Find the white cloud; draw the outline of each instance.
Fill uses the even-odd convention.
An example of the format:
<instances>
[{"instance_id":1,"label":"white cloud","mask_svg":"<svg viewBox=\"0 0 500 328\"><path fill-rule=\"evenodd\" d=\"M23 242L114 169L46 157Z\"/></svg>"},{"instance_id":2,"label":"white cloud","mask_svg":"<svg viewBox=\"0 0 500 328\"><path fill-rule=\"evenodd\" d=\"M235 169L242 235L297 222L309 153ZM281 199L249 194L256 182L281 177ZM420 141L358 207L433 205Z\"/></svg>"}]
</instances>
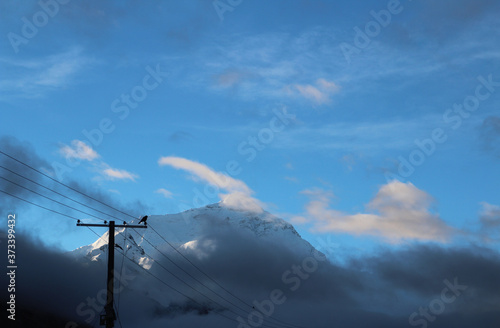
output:
<instances>
[{"instance_id":1,"label":"white cloud","mask_svg":"<svg viewBox=\"0 0 500 328\"><path fill-rule=\"evenodd\" d=\"M162 195L166 198L172 198L173 194L173 193L163 188L160 188L158 189L154 192Z\"/></svg>"},{"instance_id":2,"label":"white cloud","mask_svg":"<svg viewBox=\"0 0 500 328\"><path fill-rule=\"evenodd\" d=\"M264 204L257 199L252 197L248 194L238 191L237 191L226 194L219 194L222 200L222 204L227 207L237 209L260 213L264 210L262 208Z\"/></svg>"},{"instance_id":3,"label":"white cloud","mask_svg":"<svg viewBox=\"0 0 500 328\"><path fill-rule=\"evenodd\" d=\"M318 79L315 86L308 84L304 85L300 84L295 84L289 85L286 89L291 93L297 93L303 97L319 105L326 104L331 102L331 96L339 92L340 88L338 85L333 82L322 79Z\"/></svg>"},{"instance_id":4,"label":"white cloud","mask_svg":"<svg viewBox=\"0 0 500 328\"><path fill-rule=\"evenodd\" d=\"M486 202L482 202L481 204L480 219L483 229L500 228L500 206L490 204Z\"/></svg>"},{"instance_id":5,"label":"white cloud","mask_svg":"<svg viewBox=\"0 0 500 328\"><path fill-rule=\"evenodd\" d=\"M381 187L375 196L366 207L373 213L346 214L330 208L330 204L333 194L319 189L307 190L302 192L312 198L306 206L306 214L295 218L295 222L308 222L313 224L313 232L333 232L357 235L369 235L382 238L392 243L398 243L404 240L417 240L447 242L456 230L449 226L437 215L430 212L429 208L433 202L433 198L425 192L417 188L413 184L393 181Z\"/></svg>"},{"instance_id":6,"label":"white cloud","mask_svg":"<svg viewBox=\"0 0 500 328\"><path fill-rule=\"evenodd\" d=\"M138 176L125 170L122 170L109 167L102 169L101 173L106 179L111 180L128 180L135 181Z\"/></svg>"},{"instance_id":7,"label":"white cloud","mask_svg":"<svg viewBox=\"0 0 500 328\"><path fill-rule=\"evenodd\" d=\"M223 173L214 171L214 170L203 164L180 157L163 157L159 159L158 163L161 167L166 165L189 172L192 178L198 181L203 181L218 188L220 192L219 196L225 206L238 209L258 212L262 212L263 203L251 196L254 192L242 181L231 177Z\"/></svg>"},{"instance_id":8,"label":"white cloud","mask_svg":"<svg viewBox=\"0 0 500 328\"><path fill-rule=\"evenodd\" d=\"M60 152L65 158L72 159L76 158L81 160L92 161L99 157L98 153L90 146L84 142L79 140L74 140L71 142L71 146L63 145L59 150Z\"/></svg>"},{"instance_id":9,"label":"white cloud","mask_svg":"<svg viewBox=\"0 0 500 328\"><path fill-rule=\"evenodd\" d=\"M168 165L178 169L182 169L192 173L195 178L198 178L222 189L230 191L240 191L250 195L252 192L249 188L243 181L235 179L223 173L217 172L205 165L200 163L183 158L177 157L163 157L157 162L161 165Z\"/></svg>"}]
</instances>

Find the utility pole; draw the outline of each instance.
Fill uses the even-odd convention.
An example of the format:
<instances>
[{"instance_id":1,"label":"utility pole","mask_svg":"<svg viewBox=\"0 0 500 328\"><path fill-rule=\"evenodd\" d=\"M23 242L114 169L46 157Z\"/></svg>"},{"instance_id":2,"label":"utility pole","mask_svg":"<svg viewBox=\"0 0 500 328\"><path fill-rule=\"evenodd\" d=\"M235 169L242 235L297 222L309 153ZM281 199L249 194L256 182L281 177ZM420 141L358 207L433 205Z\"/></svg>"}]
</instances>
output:
<instances>
[{"instance_id":1,"label":"utility pole","mask_svg":"<svg viewBox=\"0 0 500 328\"><path fill-rule=\"evenodd\" d=\"M101 325L106 325L106 328L114 328L114 322L116 319L116 314L113 307L114 303L114 258L115 236L115 228L119 227L132 228L147 228L147 224L145 221L143 225L129 225L125 222L121 225L116 225L114 221L109 221L109 225L105 220L103 224L90 224L80 223L80 220L77 221L77 226L98 227L109 227L108 242L108 257L107 280L107 302L105 306L105 315L103 319L101 316Z\"/></svg>"}]
</instances>

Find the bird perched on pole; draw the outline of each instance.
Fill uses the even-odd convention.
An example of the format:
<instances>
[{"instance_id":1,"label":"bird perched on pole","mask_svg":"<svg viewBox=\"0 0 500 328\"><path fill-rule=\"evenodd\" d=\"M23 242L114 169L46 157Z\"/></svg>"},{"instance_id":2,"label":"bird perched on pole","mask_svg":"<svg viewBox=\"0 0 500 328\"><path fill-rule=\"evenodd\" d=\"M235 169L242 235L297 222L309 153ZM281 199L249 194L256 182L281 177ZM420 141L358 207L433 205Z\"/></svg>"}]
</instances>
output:
<instances>
[{"instance_id":1,"label":"bird perched on pole","mask_svg":"<svg viewBox=\"0 0 500 328\"><path fill-rule=\"evenodd\" d=\"M144 225L147 225L147 221L146 223L148 217L147 215L145 216L143 216L139 222L139 224L144 222Z\"/></svg>"}]
</instances>

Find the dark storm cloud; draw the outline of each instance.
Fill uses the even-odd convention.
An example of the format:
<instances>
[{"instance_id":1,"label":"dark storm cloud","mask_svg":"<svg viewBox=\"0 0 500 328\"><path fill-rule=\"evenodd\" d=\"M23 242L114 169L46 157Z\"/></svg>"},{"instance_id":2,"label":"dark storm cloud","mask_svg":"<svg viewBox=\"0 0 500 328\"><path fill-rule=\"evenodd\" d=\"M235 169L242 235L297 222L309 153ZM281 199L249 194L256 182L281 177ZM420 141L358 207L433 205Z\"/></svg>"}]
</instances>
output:
<instances>
[{"instance_id":1,"label":"dark storm cloud","mask_svg":"<svg viewBox=\"0 0 500 328\"><path fill-rule=\"evenodd\" d=\"M88 297L95 296L104 285L105 267L94 263L80 263L54 249L48 249L39 241L33 240L31 237L17 233L16 238L16 256L17 262L15 296L18 309L23 308L36 312L55 315L62 319L68 319L76 318L75 311L78 305ZM0 280L2 286L8 286L7 275L2 274ZM2 299L5 300L7 296L7 290L2 287ZM6 244L2 243L1 248L6 253ZM16 321L22 323L23 319L18 316Z\"/></svg>"},{"instance_id":2,"label":"dark storm cloud","mask_svg":"<svg viewBox=\"0 0 500 328\"><path fill-rule=\"evenodd\" d=\"M35 149L28 143L19 141L13 137L7 136L2 136L0 139L0 150L13 157L29 165L38 169L46 169L50 167L48 163L39 157L36 153ZM24 176L36 181L40 180L40 175L32 170L21 164L2 154L0 154L0 165L12 171L17 172L22 171ZM29 191L21 190L14 185L4 180L0 180L0 187L4 190L11 193L15 193L20 196L24 196L30 193ZM0 167L1 176L20 184L27 181Z\"/></svg>"}]
</instances>

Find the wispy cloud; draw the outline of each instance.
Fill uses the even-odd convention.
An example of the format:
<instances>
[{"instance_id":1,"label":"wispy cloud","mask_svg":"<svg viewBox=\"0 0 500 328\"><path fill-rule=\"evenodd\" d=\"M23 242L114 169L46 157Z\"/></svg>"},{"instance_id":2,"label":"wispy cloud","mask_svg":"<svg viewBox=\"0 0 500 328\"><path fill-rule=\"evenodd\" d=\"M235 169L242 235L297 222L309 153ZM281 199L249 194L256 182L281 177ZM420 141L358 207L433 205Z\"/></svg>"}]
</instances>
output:
<instances>
[{"instance_id":1,"label":"wispy cloud","mask_svg":"<svg viewBox=\"0 0 500 328\"><path fill-rule=\"evenodd\" d=\"M371 213L348 214L330 208L331 199L335 196L330 192L319 189L312 189L301 192L311 198L306 207L306 213L293 219L297 223L312 223L312 231L324 233L328 232L375 236L393 243L399 243L405 240L416 240L446 242L453 236L455 229L447 225L437 214L433 214L430 209L434 199L428 194L417 188L412 184L393 181L381 187L373 199L368 203L367 208Z\"/></svg>"},{"instance_id":2,"label":"wispy cloud","mask_svg":"<svg viewBox=\"0 0 500 328\"><path fill-rule=\"evenodd\" d=\"M319 151L323 150L328 151L336 150L348 152L379 152L385 150L406 150L414 146L414 139L430 134L428 121L435 121L437 125L442 120L440 116L434 115L432 116L427 116L426 120L418 119L379 120L375 121L364 120L360 119L356 121L343 121L331 123L312 125L300 125L295 128L282 132L279 139L272 143L272 147L287 149L299 149L313 151Z\"/></svg>"},{"instance_id":3,"label":"wispy cloud","mask_svg":"<svg viewBox=\"0 0 500 328\"><path fill-rule=\"evenodd\" d=\"M486 202L482 202L481 204L480 221L482 225L483 229L487 230L494 229L500 229L500 206L490 204Z\"/></svg>"},{"instance_id":4,"label":"wispy cloud","mask_svg":"<svg viewBox=\"0 0 500 328\"><path fill-rule=\"evenodd\" d=\"M96 61L83 55L83 50L79 47L74 47L67 51L42 58L34 60L22 60L6 58L1 58L0 62L16 69L15 71L5 69L0 84L3 90L8 91L10 95L26 97L38 97L55 88L65 87L71 84L75 75L83 69Z\"/></svg>"},{"instance_id":5,"label":"wispy cloud","mask_svg":"<svg viewBox=\"0 0 500 328\"><path fill-rule=\"evenodd\" d=\"M327 104L338 91L338 86L342 86L342 96L357 93L360 89L377 91L381 85L373 80L399 80L398 87L403 87L426 80L431 76L444 79L450 72L449 68L460 69L482 61L489 61L498 58L498 50L494 45L494 41L499 35L495 17L458 29L440 25L438 29L446 31L447 41L437 47L432 37L436 29L425 31L428 26L435 26L436 19L428 20L427 10L417 11L420 18L430 23L422 25L419 19L409 27L393 22L390 28L385 29L383 33L390 37L374 38L370 45L354 58L352 65L348 64L339 46L342 42L353 42L354 33L351 26L341 31L324 25L306 29L298 34L284 31L247 35L238 34L221 36L190 54L189 61L197 64L186 67L180 64L185 58L167 58L172 70L179 78L174 83L189 88L198 87L218 91L229 89L238 97L255 99L256 97L284 101L289 100L291 94L303 97L318 105ZM335 81L335 87L319 82L320 77L327 81ZM453 6L455 10L461 10L462 6L449 3L446 8Z\"/></svg>"},{"instance_id":6,"label":"wispy cloud","mask_svg":"<svg viewBox=\"0 0 500 328\"><path fill-rule=\"evenodd\" d=\"M101 170L101 172L102 176L106 179L111 180L126 180L135 181L139 176L133 173L129 172L125 170L108 167L106 167ZM107 164L103 165L107 166Z\"/></svg>"},{"instance_id":7,"label":"wispy cloud","mask_svg":"<svg viewBox=\"0 0 500 328\"><path fill-rule=\"evenodd\" d=\"M231 177L224 173L218 172L203 164L194 161L179 157L161 157L157 163L161 166L169 166L189 172L194 180L208 183L213 186L217 187L219 191L219 197L227 207L258 212L262 212L263 203L251 196L254 192L242 181Z\"/></svg>"},{"instance_id":8,"label":"wispy cloud","mask_svg":"<svg viewBox=\"0 0 500 328\"><path fill-rule=\"evenodd\" d=\"M303 97L311 101L315 104L320 105L327 104L331 102L331 96L339 92L340 88L336 83L322 79L318 79L314 85L308 84L293 84L286 87L287 92L293 95L298 94Z\"/></svg>"},{"instance_id":9,"label":"wispy cloud","mask_svg":"<svg viewBox=\"0 0 500 328\"><path fill-rule=\"evenodd\" d=\"M173 194L172 192L163 188L160 188L158 189L154 192L162 195L166 198L172 198Z\"/></svg>"},{"instance_id":10,"label":"wispy cloud","mask_svg":"<svg viewBox=\"0 0 500 328\"><path fill-rule=\"evenodd\" d=\"M90 146L86 143L82 141L78 140L73 140L70 145L72 146L64 145L58 150L65 158L70 159L79 159L81 160L92 161L99 158L99 154Z\"/></svg>"}]
</instances>

